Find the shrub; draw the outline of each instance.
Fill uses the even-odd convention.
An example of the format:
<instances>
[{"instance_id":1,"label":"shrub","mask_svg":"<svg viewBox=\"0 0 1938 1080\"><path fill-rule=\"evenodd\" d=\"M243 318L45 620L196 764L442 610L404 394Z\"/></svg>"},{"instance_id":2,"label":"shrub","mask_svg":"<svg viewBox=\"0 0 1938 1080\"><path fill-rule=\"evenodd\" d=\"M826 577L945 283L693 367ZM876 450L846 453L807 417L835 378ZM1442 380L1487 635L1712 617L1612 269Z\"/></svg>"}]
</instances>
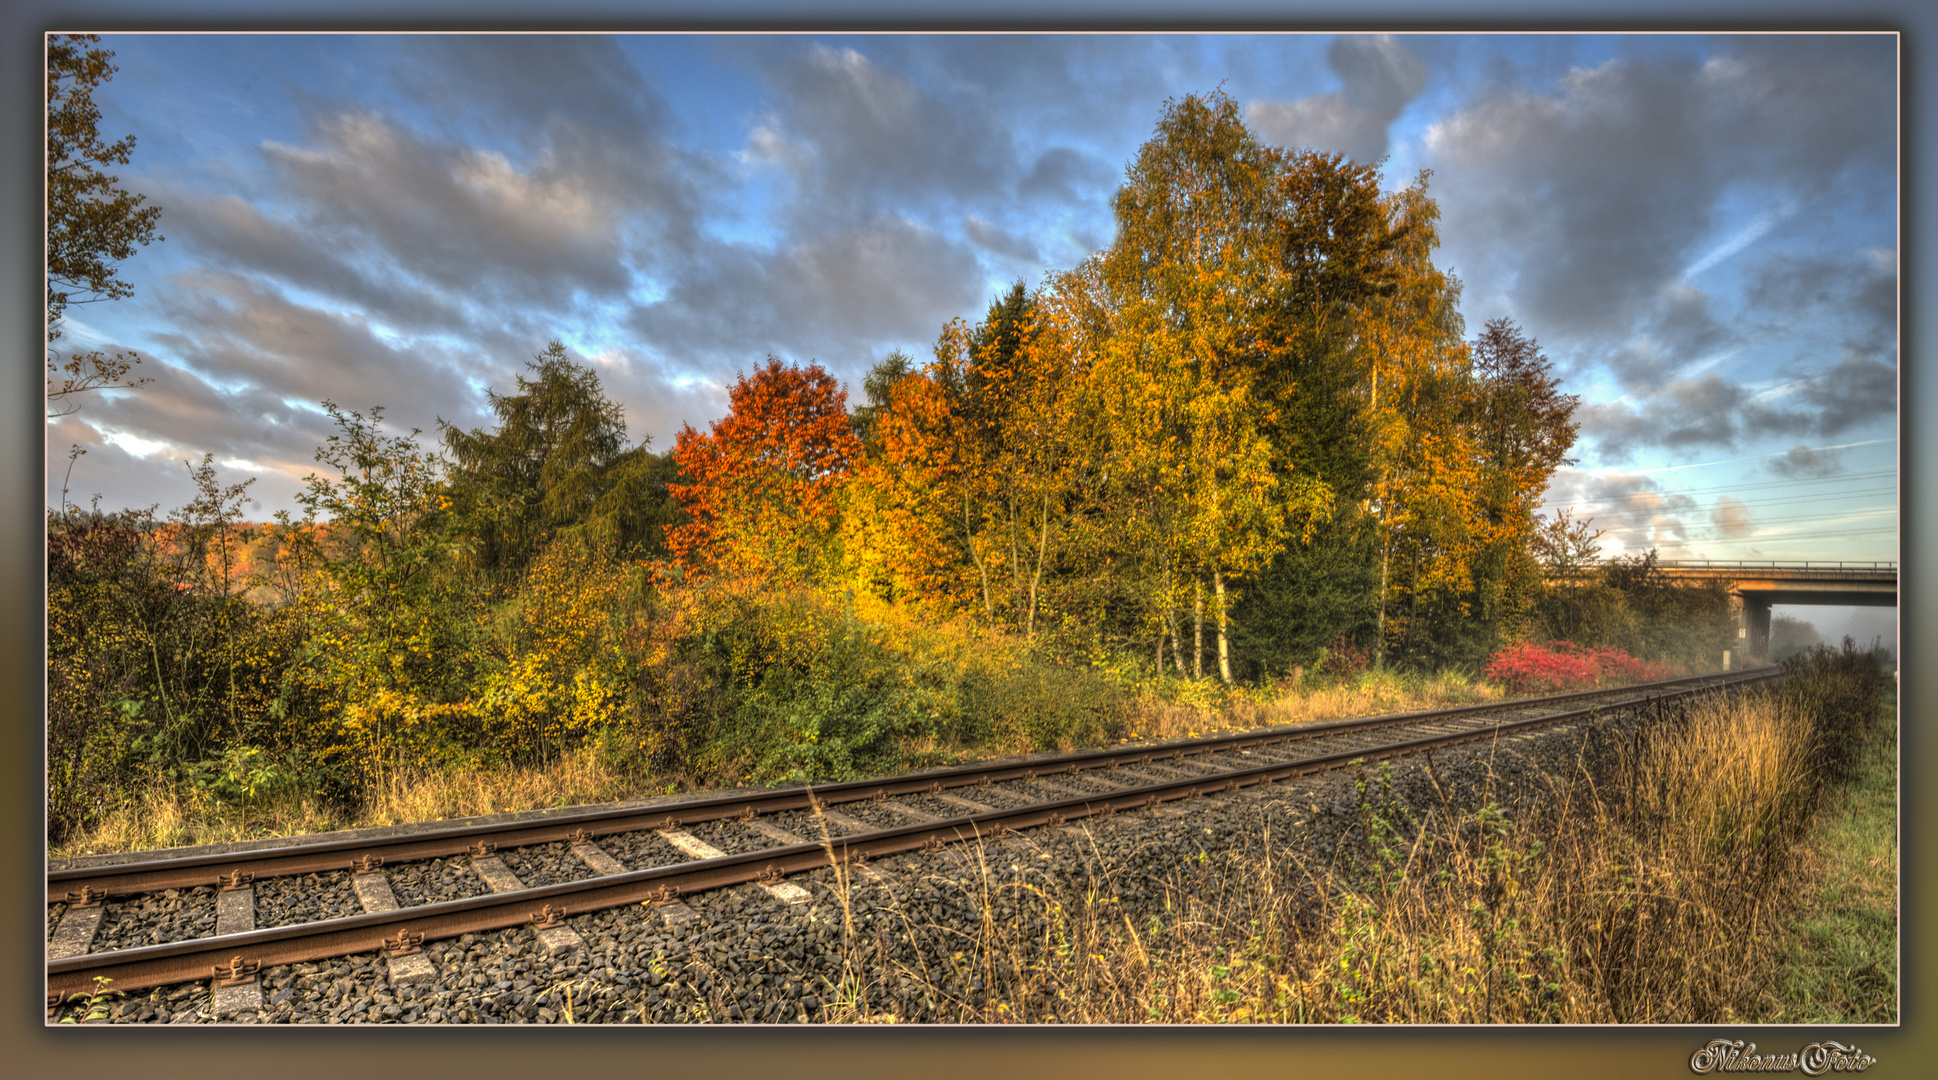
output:
<instances>
[{"instance_id":1,"label":"shrub","mask_svg":"<svg viewBox=\"0 0 1938 1080\"><path fill-rule=\"evenodd\" d=\"M701 584L668 587L630 645L639 686L633 731L639 748L659 768L684 774L693 783L835 780L932 763L951 750L1017 751L1100 742L1110 733L1119 695L1096 672L1044 663L1014 639L961 627L917 628L903 623L908 614L883 605L864 614L847 598L808 588L776 591L753 579L740 580L720 575Z\"/></svg>"},{"instance_id":2,"label":"shrub","mask_svg":"<svg viewBox=\"0 0 1938 1080\"><path fill-rule=\"evenodd\" d=\"M1514 643L1496 653L1483 669L1482 676L1516 694L1552 693L1612 684L1649 681L1667 677L1667 665L1641 660L1608 646L1578 646L1565 641L1552 641L1544 645L1527 642Z\"/></svg>"}]
</instances>

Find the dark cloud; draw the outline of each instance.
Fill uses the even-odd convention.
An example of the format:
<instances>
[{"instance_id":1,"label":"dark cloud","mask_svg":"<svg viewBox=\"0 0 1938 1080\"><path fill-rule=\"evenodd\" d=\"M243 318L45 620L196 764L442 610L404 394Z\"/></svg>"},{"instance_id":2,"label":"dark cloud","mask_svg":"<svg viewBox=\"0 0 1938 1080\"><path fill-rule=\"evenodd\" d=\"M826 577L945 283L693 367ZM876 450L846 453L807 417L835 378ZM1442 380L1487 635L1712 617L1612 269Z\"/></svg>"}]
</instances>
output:
<instances>
[{"instance_id":1,"label":"dark cloud","mask_svg":"<svg viewBox=\"0 0 1938 1080\"><path fill-rule=\"evenodd\" d=\"M557 306L577 291L607 295L622 294L631 284L615 224L626 219L626 207L615 203L609 186L556 158L543 158L523 171L500 154L465 146L433 143L372 113L339 113L318 118L308 147L267 144L264 151L283 176L286 192L298 203L300 227L439 288L487 301Z\"/></svg>"},{"instance_id":2,"label":"dark cloud","mask_svg":"<svg viewBox=\"0 0 1938 1080\"><path fill-rule=\"evenodd\" d=\"M1752 306L1762 312L1774 331L1788 331L1808 320L1829 320L1842 329L1848 347L1873 354L1896 349L1898 301L1898 277L1895 256L1882 251L1852 255L1830 253L1798 254L1774 252L1757 261L1744 294Z\"/></svg>"},{"instance_id":3,"label":"dark cloud","mask_svg":"<svg viewBox=\"0 0 1938 1080\"><path fill-rule=\"evenodd\" d=\"M189 446L211 437L200 409L226 409L238 416L288 416L288 401L311 405L328 397L348 407L388 403L405 425L432 429L439 414L452 415L472 395L467 382L489 370L476 346L459 350L417 342L392 344L379 335L364 316L306 306L261 283L231 274L202 273L177 276L157 297L173 328L155 336L191 376L178 387L159 386L132 397L122 410L153 409L147 430Z\"/></svg>"},{"instance_id":4,"label":"dark cloud","mask_svg":"<svg viewBox=\"0 0 1938 1080\"><path fill-rule=\"evenodd\" d=\"M1896 365L1849 353L1836 367L1796 380L1776 402L1748 411L1744 422L1752 433L1762 435L1786 435L1801 431L1821 437L1841 435L1860 426L1895 415L1898 399Z\"/></svg>"},{"instance_id":5,"label":"dark cloud","mask_svg":"<svg viewBox=\"0 0 1938 1080\"><path fill-rule=\"evenodd\" d=\"M1637 450L1650 445L1680 450L1708 446L1730 446L1740 435L1734 418L1750 396L1747 390L1712 373L1695 380L1674 381L1642 398L1639 407L1624 402L1583 404L1575 412L1583 435L1594 438L1600 456L1612 461L1629 461Z\"/></svg>"},{"instance_id":6,"label":"dark cloud","mask_svg":"<svg viewBox=\"0 0 1938 1080\"><path fill-rule=\"evenodd\" d=\"M1717 163L1710 155L1700 102L1692 92L1699 65L1683 59L1613 61L1593 71L1573 71L1553 98L1507 87L1495 91L1435 127L1429 137L1450 246L1494 264L1491 276L1512 293L1517 314L1549 338L1624 332L1649 311L1688 261L1686 252L1713 227Z\"/></svg>"},{"instance_id":7,"label":"dark cloud","mask_svg":"<svg viewBox=\"0 0 1938 1080\"><path fill-rule=\"evenodd\" d=\"M1447 212L1447 240L1465 262L1482 259L1489 284L1512 290L1518 311L1547 335L1621 332L1650 309L1708 239L1720 218L1722 200L1738 185L1750 185L1807 210L1817 196L1889 193L1894 63L1889 39L1809 37L1772 49L1767 38L1726 41L1714 59L1626 56L1565 76L1557 93L1543 96L1510 84L1493 86L1472 104L1434 127L1427 141ZM1840 184L1853 171L1876 165L1861 184Z\"/></svg>"},{"instance_id":8,"label":"dark cloud","mask_svg":"<svg viewBox=\"0 0 1938 1080\"><path fill-rule=\"evenodd\" d=\"M428 35L400 39L392 76L409 97L433 107L431 114L485 125L537 147L545 132L559 124L596 132L605 137L647 142L663 137L671 125L671 109L610 37L558 35L478 35Z\"/></svg>"},{"instance_id":9,"label":"dark cloud","mask_svg":"<svg viewBox=\"0 0 1938 1080\"><path fill-rule=\"evenodd\" d=\"M210 196L190 189L164 189L157 200L167 208L171 231L179 241L207 255L213 266L253 273L360 308L402 330L444 330L461 328L467 319L460 305L442 294L405 278L389 265L353 264L354 246L332 243L337 238L323 230L299 228L292 220L272 218L255 205L235 195Z\"/></svg>"},{"instance_id":10,"label":"dark cloud","mask_svg":"<svg viewBox=\"0 0 1938 1080\"><path fill-rule=\"evenodd\" d=\"M1247 107L1247 121L1264 141L1274 144L1339 152L1356 161L1371 164L1387 155L1389 125L1426 85L1427 66L1420 57L1391 35L1345 35L1335 38L1328 52L1328 64L1342 82L1342 91L1288 102L1255 101Z\"/></svg>"},{"instance_id":11,"label":"dark cloud","mask_svg":"<svg viewBox=\"0 0 1938 1080\"><path fill-rule=\"evenodd\" d=\"M1396 117L1423 89L1428 78L1425 62L1397 39L1389 35L1343 35L1334 39L1328 50L1328 64L1342 80L1344 97L1352 107L1366 113L1388 119Z\"/></svg>"},{"instance_id":12,"label":"dark cloud","mask_svg":"<svg viewBox=\"0 0 1938 1080\"><path fill-rule=\"evenodd\" d=\"M748 161L782 166L795 186L794 214L824 225L831 217L873 214L885 196L931 204L938 200L973 200L996 196L1009 189L1020 171L1011 135L969 90L947 95L924 90L903 73L885 68L855 50L809 42L771 74L777 109L753 131L744 153Z\"/></svg>"},{"instance_id":13,"label":"dark cloud","mask_svg":"<svg viewBox=\"0 0 1938 1080\"><path fill-rule=\"evenodd\" d=\"M1035 245L1027 236L1007 232L972 214L964 220L964 232L970 241L984 250L1026 263L1039 264L1041 260Z\"/></svg>"},{"instance_id":14,"label":"dark cloud","mask_svg":"<svg viewBox=\"0 0 1938 1080\"><path fill-rule=\"evenodd\" d=\"M1602 362L1616 377L1625 390L1652 392L1680 374L1687 376L1697 373L1688 369L1714 362L1721 351L1741 345L1742 333L1714 316L1708 294L1687 285L1677 284L1670 287L1639 325L1638 332L1621 347L1601 352L1586 349L1583 354Z\"/></svg>"},{"instance_id":15,"label":"dark cloud","mask_svg":"<svg viewBox=\"0 0 1938 1080\"><path fill-rule=\"evenodd\" d=\"M654 352L670 361L711 369L721 363L747 364L772 351L800 361L816 357L835 369L865 370L864 357L874 344L931 340L945 321L975 305L982 288L973 251L905 218L884 218L840 232L811 237L773 252L747 245L727 245L687 269L662 301L638 307L628 319L629 328Z\"/></svg>"},{"instance_id":16,"label":"dark cloud","mask_svg":"<svg viewBox=\"0 0 1938 1080\"><path fill-rule=\"evenodd\" d=\"M1715 101L1718 120L1714 132L1722 148L1739 156L1744 168L1795 186L1806 196L1828 193L1841 200L1880 198L1887 207L1895 193L1888 187L1846 183L1856 173L1888 177L1895 174L1897 151L1898 40L1889 33L1841 36L1770 34L1727 39L1717 56L1703 65L1700 90Z\"/></svg>"},{"instance_id":17,"label":"dark cloud","mask_svg":"<svg viewBox=\"0 0 1938 1080\"><path fill-rule=\"evenodd\" d=\"M1728 279L1708 275L1766 235L1783 253L1798 250L1804 237L1894 196L1896 63L1889 36L1779 36L1719 40L1706 60L1689 53L1629 50L1593 68L1571 68L1548 93L1509 76L1490 81L1468 105L1430 128L1426 145L1443 218L1444 257L1464 278L1470 309L1511 314L1548 342L1575 378L1604 366L1626 393L1628 402L1582 407L1583 431L1612 460L1625 460L1640 448L1728 447L1755 436L1818 436L1886 415L1896 406L1880 375L1895 346L1895 266L1881 256L1756 255L1746 288L1719 301ZM1831 349L1803 325L1828 314L1846 327ZM1780 370L1794 384L1778 392L1751 393L1740 384ZM1826 372L1820 357L1840 346L1863 357Z\"/></svg>"},{"instance_id":18,"label":"dark cloud","mask_svg":"<svg viewBox=\"0 0 1938 1080\"><path fill-rule=\"evenodd\" d=\"M1783 455L1768 462L1767 468L1776 475L1789 479L1818 479L1836 475L1842 471L1841 452L1811 448L1799 443Z\"/></svg>"},{"instance_id":19,"label":"dark cloud","mask_svg":"<svg viewBox=\"0 0 1938 1080\"><path fill-rule=\"evenodd\" d=\"M1148 137L1165 101L1182 93L1208 93L1235 73L1207 58L1198 41L1189 36L1108 34L1100 35L952 35L869 38L865 50L882 66L905 72L936 93L975 102L988 111L1029 118L1017 134L1059 132L1058 141L1079 140L1091 147L1133 145ZM1297 46L1293 39L1277 39L1267 53L1277 61L1284 55L1279 45ZM1263 66L1280 71L1288 67L1281 61Z\"/></svg>"},{"instance_id":20,"label":"dark cloud","mask_svg":"<svg viewBox=\"0 0 1938 1080\"><path fill-rule=\"evenodd\" d=\"M1092 206L1107 198L1114 186L1118 173L1116 168L1070 147L1053 147L1040 155L1018 186L1018 196L1028 199L1051 199L1075 206Z\"/></svg>"},{"instance_id":21,"label":"dark cloud","mask_svg":"<svg viewBox=\"0 0 1938 1080\"><path fill-rule=\"evenodd\" d=\"M1673 380L1658 390L1630 394L1632 401L1584 404L1575 411L1583 435L1593 438L1599 453L1609 461L1629 461L1638 450L1654 445L1676 451L1703 447L1734 448L1748 439L1836 436L1894 415L1898 402L1895 366L1850 354L1833 369L1792 379L1757 393L1712 372L1695 379Z\"/></svg>"}]
</instances>

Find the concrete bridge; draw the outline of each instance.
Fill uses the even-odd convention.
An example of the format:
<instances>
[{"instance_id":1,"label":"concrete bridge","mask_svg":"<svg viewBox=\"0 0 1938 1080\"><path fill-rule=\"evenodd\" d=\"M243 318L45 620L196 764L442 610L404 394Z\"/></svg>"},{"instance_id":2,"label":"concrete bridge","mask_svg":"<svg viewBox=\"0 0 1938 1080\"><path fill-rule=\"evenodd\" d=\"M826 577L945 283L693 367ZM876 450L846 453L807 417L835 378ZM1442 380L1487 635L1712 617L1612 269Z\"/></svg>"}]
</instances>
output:
<instances>
[{"instance_id":1,"label":"concrete bridge","mask_svg":"<svg viewBox=\"0 0 1938 1080\"><path fill-rule=\"evenodd\" d=\"M1898 564L1894 562L1815 561L1803 562L1705 561L1664 561L1656 564L1661 574L1672 581L1725 581L1737 610L1739 647L1745 652L1744 662L1768 662L1772 605L1898 606Z\"/></svg>"}]
</instances>

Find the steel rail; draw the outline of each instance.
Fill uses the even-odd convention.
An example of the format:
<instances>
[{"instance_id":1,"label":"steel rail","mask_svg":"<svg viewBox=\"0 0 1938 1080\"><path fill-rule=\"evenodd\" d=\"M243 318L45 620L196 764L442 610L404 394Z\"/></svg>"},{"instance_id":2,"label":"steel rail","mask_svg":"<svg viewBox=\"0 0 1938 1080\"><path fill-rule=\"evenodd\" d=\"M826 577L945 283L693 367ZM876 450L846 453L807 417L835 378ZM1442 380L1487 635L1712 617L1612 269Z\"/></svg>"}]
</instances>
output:
<instances>
[{"instance_id":1,"label":"steel rail","mask_svg":"<svg viewBox=\"0 0 1938 1080\"><path fill-rule=\"evenodd\" d=\"M422 942L527 925L542 929L570 916L752 882L772 882L793 874L921 849L937 850L949 843L1000 838L1015 831L1158 805L1326 771L1353 764L1491 739L1601 714L1604 705L1318 756L973 815L522 890L323 921L52 960L46 965L49 1006L96 989L96 978L108 978L114 990L137 990L364 952L415 951ZM1695 687L1621 703L1615 707L1642 707L1718 687ZM1767 669L1724 684L1733 688L1781 676ZM809 810L825 805L817 791L807 793Z\"/></svg>"},{"instance_id":2,"label":"steel rail","mask_svg":"<svg viewBox=\"0 0 1938 1080\"><path fill-rule=\"evenodd\" d=\"M49 904L303 874L378 868L385 864L473 853L485 846L502 847L590 840L602 836L761 814L809 809L811 798L833 805L876 798L1078 772L1136 762L1151 762L1420 722L1691 686L1723 685L1771 667L1724 675L1703 675L1630 686L1389 714L1131 748L1103 750L995 765L981 764L882 778L639 807L599 809L522 821L435 828L380 838L362 838L110 864L49 869L46 899Z\"/></svg>"}]
</instances>

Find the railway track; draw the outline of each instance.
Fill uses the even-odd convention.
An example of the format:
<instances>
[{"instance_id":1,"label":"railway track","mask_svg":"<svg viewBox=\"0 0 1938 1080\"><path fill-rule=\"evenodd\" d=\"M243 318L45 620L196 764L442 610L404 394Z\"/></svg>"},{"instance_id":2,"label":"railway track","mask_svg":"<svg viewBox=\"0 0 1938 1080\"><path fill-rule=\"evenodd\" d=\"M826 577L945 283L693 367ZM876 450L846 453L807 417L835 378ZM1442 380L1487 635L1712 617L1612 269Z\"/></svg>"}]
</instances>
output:
<instances>
[{"instance_id":1,"label":"railway track","mask_svg":"<svg viewBox=\"0 0 1938 1080\"><path fill-rule=\"evenodd\" d=\"M527 926L546 953L565 954L585 946L568 919L643 903L674 924L692 916L682 899L751 882L785 905L807 903L811 891L788 879L821 870L879 879L878 860L1138 810L1177 814L1172 804L1376 760L1483 740L1510 738L1603 712L1776 677L1775 668L1625 688L1423 711L1017 761L1006 761L865 781L747 793L644 807L606 808L528 819L160 858L82 859L49 870L48 1011L106 984L119 992L197 984L210 990L217 1015L243 1014L262 1006L262 976L329 958L369 954L392 986L410 986L433 978L425 944Z\"/></svg>"}]
</instances>

